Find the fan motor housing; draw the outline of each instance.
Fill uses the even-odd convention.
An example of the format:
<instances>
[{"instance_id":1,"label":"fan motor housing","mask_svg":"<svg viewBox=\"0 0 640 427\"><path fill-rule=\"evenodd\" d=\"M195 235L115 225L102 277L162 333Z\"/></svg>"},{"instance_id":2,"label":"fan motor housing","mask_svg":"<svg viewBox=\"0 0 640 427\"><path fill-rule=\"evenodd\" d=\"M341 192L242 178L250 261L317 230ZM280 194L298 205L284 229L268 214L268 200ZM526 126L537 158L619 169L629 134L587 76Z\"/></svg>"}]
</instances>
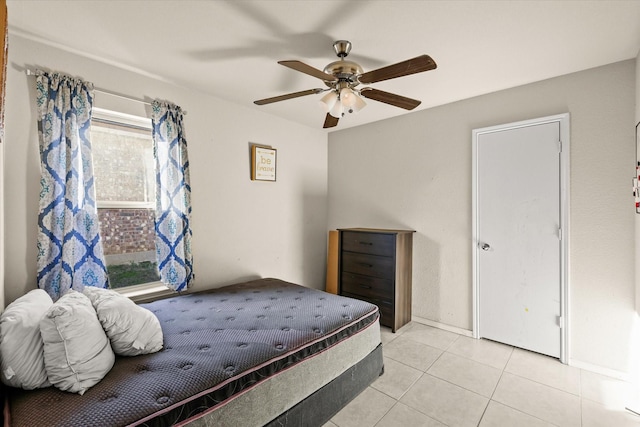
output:
<instances>
[{"instance_id":1,"label":"fan motor housing","mask_svg":"<svg viewBox=\"0 0 640 427\"><path fill-rule=\"evenodd\" d=\"M339 60L329 64L324 68L324 72L336 76L339 80L348 82L351 84L358 84L358 76L364 73L361 66L353 61L345 60ZM324 82L330 87L334 86L336 82Z\"/></svg>"}]
</instances>

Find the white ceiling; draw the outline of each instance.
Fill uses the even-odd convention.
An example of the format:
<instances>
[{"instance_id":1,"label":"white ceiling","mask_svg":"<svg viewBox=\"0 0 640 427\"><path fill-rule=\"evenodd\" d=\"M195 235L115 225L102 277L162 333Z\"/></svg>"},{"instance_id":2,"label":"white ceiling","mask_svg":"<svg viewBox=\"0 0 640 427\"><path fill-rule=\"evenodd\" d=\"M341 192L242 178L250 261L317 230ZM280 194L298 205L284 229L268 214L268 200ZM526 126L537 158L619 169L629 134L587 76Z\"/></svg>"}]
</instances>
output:
<instances>
[{"instance_id":1,"label":"white ceiling","mask_svg":"<svg viewBox=\"0 0 640 427\"><path fill-rule=\"evenodd\" d=\"M323 87L322 81L277 64L278 60L297 59L319 69L337 59L331 46L334 40L347 39L354 45L349 59L356 61L367 71L424 54L430 55L439 66L436 70L373 84L376 88L421 100L418 110L606 64L636 57L640 48L640 1L411 1L407 0L379 1L332 0L192 1L102 1L8 0L10 33L43 41L142 72L234 102L316 128L321 128L325 116L316 102L322 95L312 95L263 106L253 105L254 100L302 90ZM368 106L358 114L344 117L334 131L408 113L404 110L368 99Z\"/></svg>"}]
</instances>

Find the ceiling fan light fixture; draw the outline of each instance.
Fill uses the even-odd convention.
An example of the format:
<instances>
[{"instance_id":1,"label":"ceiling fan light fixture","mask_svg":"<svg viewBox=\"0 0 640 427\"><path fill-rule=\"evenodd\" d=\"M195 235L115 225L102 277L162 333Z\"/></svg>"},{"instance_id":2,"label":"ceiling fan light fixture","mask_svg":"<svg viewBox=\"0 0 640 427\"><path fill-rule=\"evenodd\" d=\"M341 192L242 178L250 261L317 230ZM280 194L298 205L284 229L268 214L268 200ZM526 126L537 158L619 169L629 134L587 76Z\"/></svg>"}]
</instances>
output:
<instances>
[{"instance_id":1,"label":"ceiling fan light fixture","mask_svg":"<svg viewBox=\"0 0 640 427\"><path fill-rule=\"evenodd\" d=\"M338 100L338 96L335 91L331 90L325 95L321 98L319 102L325 113L330 112Z\"/></svg>"}]
</instances>

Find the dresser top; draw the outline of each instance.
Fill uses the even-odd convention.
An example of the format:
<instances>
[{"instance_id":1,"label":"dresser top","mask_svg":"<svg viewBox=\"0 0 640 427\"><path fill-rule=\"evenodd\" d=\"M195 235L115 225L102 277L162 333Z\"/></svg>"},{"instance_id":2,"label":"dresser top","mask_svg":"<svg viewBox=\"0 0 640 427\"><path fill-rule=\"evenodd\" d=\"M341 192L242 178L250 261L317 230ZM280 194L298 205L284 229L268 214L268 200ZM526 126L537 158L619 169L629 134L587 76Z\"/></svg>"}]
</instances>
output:
<instances>
[{"instance_id":1,"label":"dresser top","mask_svg":"<svg viewBox=\"0 0 640 427\"><path fill-rule=\"evenodd\" d=\"M403 229L389 229L367 228L339 228L338 231L345 231L366 232L375 233L390 234L413 233L417 232L415 230Z\"/></svg>"}]
</instances>

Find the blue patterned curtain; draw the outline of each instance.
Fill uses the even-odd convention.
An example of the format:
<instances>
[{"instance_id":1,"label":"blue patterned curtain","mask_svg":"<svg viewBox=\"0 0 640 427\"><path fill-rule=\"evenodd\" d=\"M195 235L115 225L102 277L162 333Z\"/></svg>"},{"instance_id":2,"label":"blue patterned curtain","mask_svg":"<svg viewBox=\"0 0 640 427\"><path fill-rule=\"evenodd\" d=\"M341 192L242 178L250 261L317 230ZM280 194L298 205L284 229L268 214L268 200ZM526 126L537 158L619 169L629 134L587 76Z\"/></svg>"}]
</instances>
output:
<instances>
[{"instance_id":1,"label":"blue patterned curtain","mask_svg":"<svg viewBox=\"0 0 640 427\"><path fill-rule=\"evenodd\" d=\"M37 253L38 287L47 291L54 301L71 288L81 291L86 286L108 287L108 281L99 230L89 135L92 107L93 85L64 75L38 71L36 81L38 116L39 146L41 161L40 200L39 204Z\"/></svg>"},{"instance_id":2,"label":"blue patterned curtain","mask_svg":"<svg viewBox=\"0 0 640 427\"><path fill-rule=\"evenodd\" d=\"M156 216L155 220L156 242L156 253L161 281L173 290L180 291L191 285L194 278L192 270L193 259L191 251L191 239L192 233L190 225L191 204L190 195L189 163L187 153L187 146L183 129L183 114L180 107L166 102L154 101L152 105L152 114L154 149L154 155L156 163Z\"/></svg>"}]
</instances>

